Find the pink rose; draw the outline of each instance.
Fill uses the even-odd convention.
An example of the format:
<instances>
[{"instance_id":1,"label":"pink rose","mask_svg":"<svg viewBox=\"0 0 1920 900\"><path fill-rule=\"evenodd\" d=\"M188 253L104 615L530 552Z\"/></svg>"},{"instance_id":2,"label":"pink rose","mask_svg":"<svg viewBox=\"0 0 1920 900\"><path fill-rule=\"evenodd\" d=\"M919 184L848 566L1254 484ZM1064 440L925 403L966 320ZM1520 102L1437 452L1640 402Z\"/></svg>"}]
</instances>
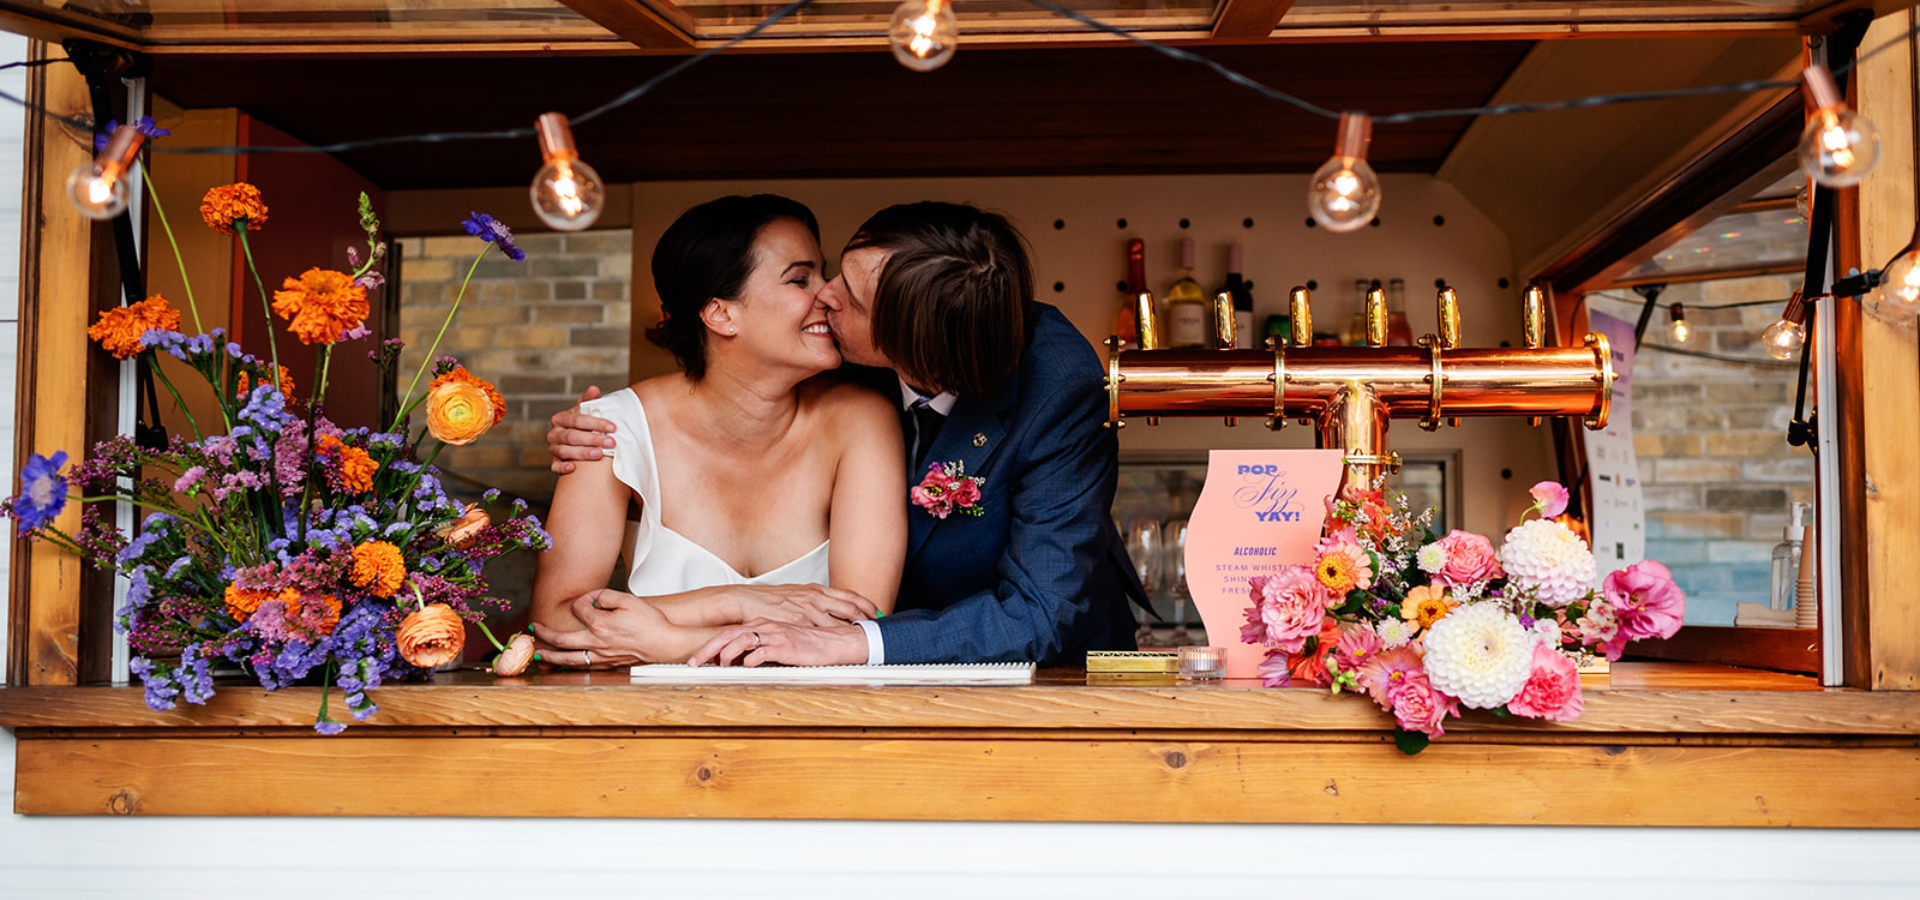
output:
<instances>
[{"instance_id":1,"label":"pink rose","mask_svg":"<svg viewBox=\"0 0 1920 900\"><path fill-rule=\"evenodd\" d=\"M1422 672L1403 679L1398 689L1392 695L1392 712L1400 728L1409 731L1417 731L1436 738L1444 735L1443 722L1447 715L1458 715L1458 701L1433 688L1426 674Z\"/></svg>"},{"instance_id":2,"label":"pink rose","mask_svg":"<svg viewBox=\"0 0 1920 900\"><path fill-rule=\"evenodd\" d=\"M1564 512L1569 504L1570 496L1568 489L1559 483L1551 481L1541 481L1528 490L1536 503L1536 507L1540 510L1541 518L1552 519Z\"/></svg>"},{"instance_id":3,"label":"pink rose","mask_svg":"<svg viewBox=\"0 0 1920 900\"><path fill-rule=\"evenodd\" d=\"M1247 610L1248 623L1242 630L1243 641L1285 651L1290 654L1299 652L1306 640L1319 634L1327 604L1327 591L1306 566L1288 566L1276 574L1250 578L1250 592L1254 604Z\"/></svg>"},{"instance_id":4,"label":"pink rose","mask_svg":"<svg viewBox=\"0 0 1920 900\"><path fill-rule=\"evenodd\" d=\"M1603 583L1603 592L1620 622L1619 631L1623 641L1632 641L1650 637L1671 638L1682 625L1685 606L1683 593L1674 582L1668 569L1658 561L1646 560L1610 574Z\"/></svg>"},{"instance_id":5,"label":"pink rose","mask_svg":"<svg viewBox=\"0 0 1920 900\"><path fill-rule=\"evenodd\" d=\"M922 507L937 518L944 519L952 512L954 506L952 495L956 480L945 473L939 465L935 464L919 484L910 490L910 498L914 504Z\"/></svg>"},{"instance_id":6,"label":"pink rose","mask_svg":"<svg viewBox=\"0 0 1920 900\"><path fill-rule=\"evenodd\" d=\"M1445 564L1436 575L1437 579L1452 587L1459 587L1500 577L1504 574L1499 564L1497 555L1488 539L1481 535L1455 529L1435 543L1445 552Z\"/></svg>"},{"instance_id":7,"label":"pink rose","mask_svg":"<svg viewBox=\"0 0 1920 900\"><path fill-rule=\"evenodd\" d=\"M1557 721L1569 721L1578 717L1584 706L1576 667L1570 659L1553 649L1540 644L1534 648L1530 677L1516 696L1506 704L1508 711L1520 716Z\"/></svg>"},{"instance_id":8,"label":"pink rose","mask_svg":"<svg viewBox=\"0 0 1920 900\"><path fill-rule=\"evenodd\" d=\"M953 506L957 508L964 508L972 506L980 500L981 495L978 482L970 477L957 480L949 492L949 497Z\"/></svg>"}]
</instances>

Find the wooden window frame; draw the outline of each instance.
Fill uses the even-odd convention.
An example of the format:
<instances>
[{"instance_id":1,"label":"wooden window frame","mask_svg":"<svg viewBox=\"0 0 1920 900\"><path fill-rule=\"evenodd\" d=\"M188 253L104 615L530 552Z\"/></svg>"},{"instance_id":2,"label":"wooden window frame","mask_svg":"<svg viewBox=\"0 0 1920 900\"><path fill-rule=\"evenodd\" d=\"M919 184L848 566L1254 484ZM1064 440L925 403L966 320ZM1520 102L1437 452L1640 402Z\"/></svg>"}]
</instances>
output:
<instances>
[{"instance_id":1,"label":"wooden window frame","mask_svg":"<svg viewBox=\"0 0 1920 900\"><path fill-rule=\"evenodd\" d=\"M1848 636L1852 688L1823 690L1809 678L1704 665L1628 664L1588 684L1585 713L1574 723L1538 723L1471 713L1422 755L1409 760L1392 748L1391 720L1364 700L1316 691L1133 682L1092 684L1082 672L1053 672L1028 688L651 687L612 674L554 673L512 682L468 672L378 690L379 714L334 738L311 731L320 690L228 687L207 706L152 712L137 686L95 684L99 648L88 641L80 561L48 545L16 541L8 686L0 689L0 723L18 737L14 810L40 814L461 815L1125 821L1920 827L1920 692L1920 596L1891 589L1904 572L1894 562L1920 558L1920 526L1855 491L1848 591L1860 623ZM24 233L19 453L81 447L112 382L89 375L84 328L113 281L94 270L100 235L48 187L86 156L73 137L37 128L28 142L27 208L40 216ZM1874 377L1876 410L1849 412L1848 467L1871 474L1882 460L1910 459L1909 426L1920 419L1920 372L1912 371L1913 335L1865 320L1849 378ZM34 99L65 112L84 102L84 92L54 67L36 70ZM1912 495L1920 480L1908 474L1879 492ZM1864 222L1883 227L1875 201L1863 202Z\"/></svg>"}]
</instances>

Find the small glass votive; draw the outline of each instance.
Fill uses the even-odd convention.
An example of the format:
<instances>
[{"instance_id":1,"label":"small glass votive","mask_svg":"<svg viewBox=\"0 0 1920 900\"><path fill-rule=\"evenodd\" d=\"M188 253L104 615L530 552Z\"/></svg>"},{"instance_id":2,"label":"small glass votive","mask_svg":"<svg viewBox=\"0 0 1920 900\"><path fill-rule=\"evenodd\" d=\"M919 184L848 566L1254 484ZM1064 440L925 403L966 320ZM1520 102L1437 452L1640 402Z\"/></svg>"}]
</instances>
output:
<instances>
[{"instance_id":1,"label":"small glass votive","mask_svg":"<svg viewBox=\"0 0 1920 900\"><path fill-rule=\"evenodd\" d=\"M1179 677L1184 680L1216 680L1222 678L1224 673L1225 648L1208 646L1181 646L1179 650Z\"/></svg>"}]
</instances>

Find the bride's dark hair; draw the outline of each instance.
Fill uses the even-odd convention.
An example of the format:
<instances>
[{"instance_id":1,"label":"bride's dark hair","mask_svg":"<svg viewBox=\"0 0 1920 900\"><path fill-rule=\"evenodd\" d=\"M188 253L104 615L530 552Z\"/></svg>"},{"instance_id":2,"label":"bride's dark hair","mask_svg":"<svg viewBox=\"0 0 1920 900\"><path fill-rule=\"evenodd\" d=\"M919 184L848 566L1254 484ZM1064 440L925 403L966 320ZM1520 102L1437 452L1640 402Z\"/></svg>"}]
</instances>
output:
<instances>
[{"instance_id":1,"label":"bride's dark hair","mask_svg":"<svg viewBox=\"0 0 1920 900\"><path fill-rule=\"evenodd\" d=\"M646 333L648 339L670 351L691 379L704 377L707 331L698 314L712 298L736 299L756 264L752 247L762 227L787 218L805 225L818 242L820 232L813 212L803 204L779 195L759 194L748 196L726 196L688 209L663 233L652 256L651 271L662 306L662 321Z\"/></svg>"}]
</instances>

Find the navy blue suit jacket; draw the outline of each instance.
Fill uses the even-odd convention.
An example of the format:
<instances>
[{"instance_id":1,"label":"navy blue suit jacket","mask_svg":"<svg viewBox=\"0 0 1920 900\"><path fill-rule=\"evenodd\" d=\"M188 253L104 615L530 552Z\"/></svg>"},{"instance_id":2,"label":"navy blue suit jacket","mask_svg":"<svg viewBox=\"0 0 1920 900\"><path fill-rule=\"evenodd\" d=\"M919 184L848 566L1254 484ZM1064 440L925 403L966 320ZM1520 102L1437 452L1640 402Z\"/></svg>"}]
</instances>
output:
<instances>
[{"instance_id":1,"label":"navy blue suit jacket","mask_svg":"<svg viewBox=\"0 0 1920 900\"><path fill-rule=\"evenodd\" d=\"M887 663L1005 661L1076 662L1090 649L1133 649L1135 624L1128 601L1145 596L1110 515L1119 471L1116 433L1104 427L1108 407L1102 365L1092 347L1055 307L1036 303L1028 344L1014 377L993 397L960 397L917 471L909 471L909 484L917 484L930 464L964 462L966 474L983 478L980 517L955 512L942 521L918 506L910 507L907 557L895 612L879 620ZM885 373L890 396L898 396L897 380Z\"/></svg>"}]
</instances>

